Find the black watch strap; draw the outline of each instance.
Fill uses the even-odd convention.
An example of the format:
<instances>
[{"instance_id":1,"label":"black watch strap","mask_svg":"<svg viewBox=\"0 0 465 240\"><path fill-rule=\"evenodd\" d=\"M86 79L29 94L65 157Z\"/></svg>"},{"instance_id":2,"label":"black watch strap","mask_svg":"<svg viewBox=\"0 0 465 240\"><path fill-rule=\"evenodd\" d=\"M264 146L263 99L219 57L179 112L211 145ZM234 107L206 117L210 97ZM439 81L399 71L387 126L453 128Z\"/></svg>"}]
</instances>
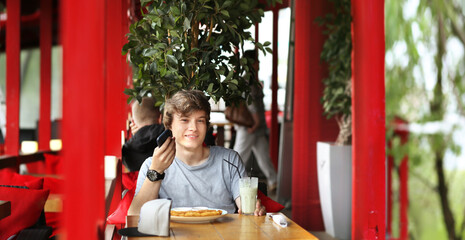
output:
<instances>
[{"instance_id":1,"label":"black watch strap","mask_svg":"<svg viewBox=\"0 0 465 240\"><path fill-rule=\"evenodd\" d=\"M153 182L158 181L164 179L165 175L165 173L161 174L159 173L155 170L150 169L147 171L147 175L146 175L149 180Z\"/></svg>"}]
</instances>

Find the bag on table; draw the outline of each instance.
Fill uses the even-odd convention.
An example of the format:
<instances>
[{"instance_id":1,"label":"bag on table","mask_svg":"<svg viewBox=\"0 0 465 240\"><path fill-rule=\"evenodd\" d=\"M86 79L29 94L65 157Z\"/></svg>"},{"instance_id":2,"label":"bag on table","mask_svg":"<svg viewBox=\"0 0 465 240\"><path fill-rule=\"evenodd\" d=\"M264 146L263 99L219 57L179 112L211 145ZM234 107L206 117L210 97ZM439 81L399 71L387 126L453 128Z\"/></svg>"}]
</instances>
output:
<instances>
[{"instance_id":1,"label":"bag on table","mask_svg":"<svg viewBox=\"0 0 465 240\"><path fill-rule=\"evenodd\" d=\"M244 126L248 127L252 127L254 123L254 120L252 116L245 103L242 103L238 106L228 106L225 110L225 116L227 120L233 123Z\"/></svg>"}]
</instances>

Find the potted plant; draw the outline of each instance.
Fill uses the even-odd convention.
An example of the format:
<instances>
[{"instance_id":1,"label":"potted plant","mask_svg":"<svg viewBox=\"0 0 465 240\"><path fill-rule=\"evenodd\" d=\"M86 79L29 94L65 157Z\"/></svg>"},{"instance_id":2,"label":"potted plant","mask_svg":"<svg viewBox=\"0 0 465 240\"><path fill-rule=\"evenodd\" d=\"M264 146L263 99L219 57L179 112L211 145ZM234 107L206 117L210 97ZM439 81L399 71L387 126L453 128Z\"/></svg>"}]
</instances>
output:
<instances>
[{"instance_id":1,"label":"potted plant","mask_svg":"<svg viewBox=\"0 0 465 240\"><path fill-rule=\"evenodd\" d=\"M143 8L142 18L130 26L130 31L127 35L129 40L122 50L122 55L127 54L128 61L132 64L134 77L133 88L124 90L129 97L129 101L135 98L140 101L143 96L150 95L156 99L156 105L159 106L170 96L181 89L198 89L203 91L216 102L222 97L227 106L247 100L250 90L250 84L258 84L251 80L252 59L245 57L239 57L239 53L244 51L244 42L249 41L265 53L271 51L269 42L261 43L255 41L247 30L254 24L260 22L265 13L257 0L172 0L168 1L158 0L140 0ZM274 4L281 0L267 0L267 4Z\"/></svg>"},{"instance_id":2,"label":"potted plant","mask_svg":"<svg viewBox=\"0 0 465 240\"><path fill-rule=\"evenodd\" d=\"M324 44L320 58L328 64L328 78L324 79L325 88L321 100L325 115L329 118L334 117L339 126L339 133L336 142L332 143L324 142L317 142L317 156L319 189L321 206L326 232L338 239L351 239L351 197L352 181L351 138L352 134L351 127L351 53L352 49L351 30L351 0L332 0L335 12L317 20L326 28L324 32L328 37Z\"/></svg>"}]
</instances>

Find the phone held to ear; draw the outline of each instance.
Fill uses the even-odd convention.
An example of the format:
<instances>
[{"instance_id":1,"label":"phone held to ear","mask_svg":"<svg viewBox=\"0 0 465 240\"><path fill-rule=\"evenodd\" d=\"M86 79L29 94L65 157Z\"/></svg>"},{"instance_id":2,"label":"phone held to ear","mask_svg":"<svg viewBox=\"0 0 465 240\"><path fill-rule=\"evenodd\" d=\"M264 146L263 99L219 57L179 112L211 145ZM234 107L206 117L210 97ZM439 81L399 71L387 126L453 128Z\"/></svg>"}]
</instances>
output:
<instances>
[{"instance_id":1,"label":"phone held to ear","mask_svg":"<svg viewBox=\"0 0 465 240\"><path fill-rule=\"evenodd\" d=\"M172 134L171 130L167 129L165 131L160 134L157 138L157 143L158 147L161 147L166 140L167 138L172 136Z\"/></svg>"}]
</instances>

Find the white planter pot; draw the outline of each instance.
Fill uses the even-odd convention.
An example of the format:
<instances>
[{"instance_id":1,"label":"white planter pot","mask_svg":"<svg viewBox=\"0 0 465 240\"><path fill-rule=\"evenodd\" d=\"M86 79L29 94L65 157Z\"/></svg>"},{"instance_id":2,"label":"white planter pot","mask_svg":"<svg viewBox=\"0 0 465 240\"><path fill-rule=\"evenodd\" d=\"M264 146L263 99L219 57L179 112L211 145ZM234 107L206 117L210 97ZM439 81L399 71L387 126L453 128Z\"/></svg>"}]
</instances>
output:
<instances>
[{"instance_id":1,"label":"white planter pot","mask_svg":"<svg viewBox=\"0 0 465 240\"><path fill-rule=\"evenodd\" d=\"M327 233L338 239L351 239L351 201L352 179L352 146L337 146L332 143L322 142L317 142L317 155L319 192L322 212L325 228Z\"/></svg>"}]
</instances>

